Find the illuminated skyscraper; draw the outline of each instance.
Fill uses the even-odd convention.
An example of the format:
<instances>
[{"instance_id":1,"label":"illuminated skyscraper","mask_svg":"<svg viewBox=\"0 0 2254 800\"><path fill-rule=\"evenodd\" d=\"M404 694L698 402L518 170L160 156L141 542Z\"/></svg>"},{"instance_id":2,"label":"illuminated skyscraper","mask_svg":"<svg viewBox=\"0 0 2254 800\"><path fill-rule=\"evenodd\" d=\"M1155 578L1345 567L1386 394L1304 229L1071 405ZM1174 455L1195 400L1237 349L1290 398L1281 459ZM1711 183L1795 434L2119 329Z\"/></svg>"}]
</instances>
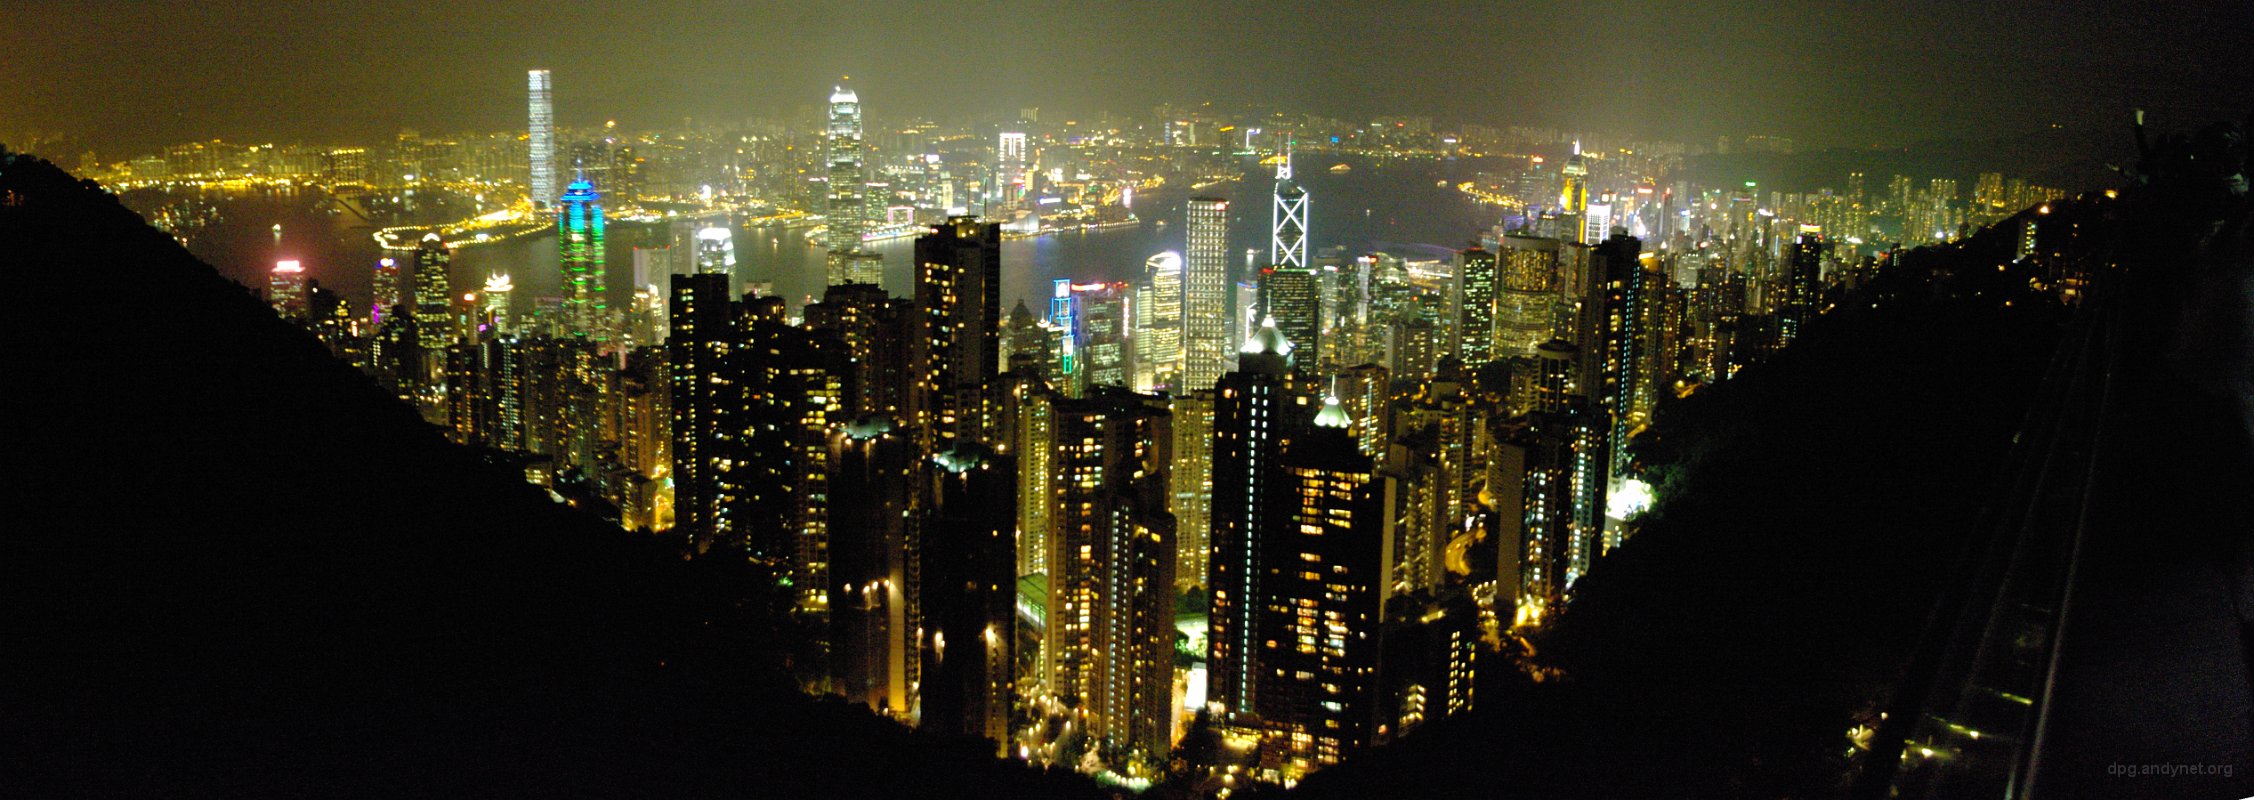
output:
<instances>
[{"instance_id":1,"label":"illuminated skyscraper","mask_svg":"<svg viewBox=\"0 0 2254 800\"><path fill-rule=\"evenodd\" d=\"M1293 179L1291 156L1289 145L1277 169L1274 192L1271 245L1271 265L1302 269L1308 268L1307 226L1308 222L1307 194Z\"/></svg>"},{"instance_id":2,"label":"illuminated skyscraper","mask_svg":"<svg viewBox=\"0 0 2254 800\"><path fill-rule=\"evenodd\" d=\"M1497 293L1499 288L1498 260L1495 254L1475 246L1456 254L1451 289L1451 305L1455 308L1456 342L1452 350L1466 365L1475 367L1495 359Z\"/></svg>"},{"instance_id":3,"label":"illuminated skyscraper","mask_svg":"<svg viewBox=\"0 0 2254 800\"><path fill-rule=\"evenodd\" d=\"M1053 523L1047 558L1049 569L1044 674L1050 692L1085 715L1086 732L1099 754L1116 764L1134 758L1162 762L1171 740L1175 527L1166 496L1170 418L1156 398L1103 389L1082 400L1060 400L1055 403Z\"/></svg>"},{"instance_id":4,"label":"illuminated skyscraper","mask_svg":"<svg viewBox=\"0 0 2254 800\"><path fill-rule=\"evenodd\" d=\"M736 262L731 230L716 226L699 229L695 234L697 271L701 273L716 273L729 274L733 272Z\"/></svg>"},{"instance_id":5,"label":"illuminated skyscraper","mask_svg":"<svg viewBox=\"0 0 2254 800\"><path fill-rule=\"evenodd\" d=\"M700 273L691 275L676 275L671 278L667 348L667 364L671 386L671 428L676 529L684 533L695 551L708 552L715 542L728 539L734 522L722 516L718 494L722 461L727 458L721 424L724 408L739 393L737 376L724 371L724 365L735 343L733 305L730 301L727 275Z\"/></svg>"},{"instance_id":6,"label":"illuminated skyscraper","mask_svg":"<svg viewBox=\"0 0 2254 800\"><path fill-rule=\"evenodd\" d=\"M511 297L514 285L507 273L491 274L484 285L480 323L493 335L506 334L514 328L511 316Z\"/></svg>"},{"instance_id":7,"label":"illuminated skyscraper","mask_svg":"<svg viewBox=\"0 0 2254 800\"><path fill-rule=\"evenodd\" d=\"M1008 398L1015 406L1007 441L1017 457L1019 497L1016 518L1020 539L1018 545L1018 571L1020 575L1048 574L1048 545L1053 531L1055 443L1054 393L1036 378L1016 382Z\"/></svg>"},{"instance_id":8,"label":"illuminated skyscraper","mask_svg":"<svg viewBox=\"0 0 2254 800\"><path fill-rule=\"evenodd\" d=\"M911 397L914 424L930 442L953 440L976 422L965 415L980 407L979 394L1000 371L1000 225L965 217L954 217L916 240L914 304L920 320L916 338L910 343Z\"/></svg>"},{"instance_id":9,"label":"illuminated skyscraper","mask_svg":"<svg viewBox=\"0 0 2254 800\"><path fill-rule=\"evenodd\" d=\"M372 297L370 322L380 328L385 318L404 301L403 281L399 265L392 257L379 258L372 279Z\"/></svg>"},{"instance_id":10,"label":"illuminated skyscraper","mask_svg":"<svg viewBox=\"0 0 2254 800\"><path fill-rule=\"evenodd\" d=\"M1638 405L1638 388L1643 376L1646 319L1644 305L1651 301L1650 290L1661 279L1649 273L1641 259L1641 241L1617 231L1591 251L1589 259L1589 300L1583 304L1589 318L1582 328L1581 357L1586 360L1579 383L1601 410L1604 428L1602 444L1582 447L1581 454L1603 453L1600 485L1609 490L1627 477L1627 435L1641 426L1649 409ZM1598 553L1618 543L1608 538ZM1601 511L1603 494L1597 495L1596 507Z\"/></svg>"},{"instance_id":11,"label":"illuminated skyscraper","mask_svg":"<svg viewBox=\"0 0 2254 800\"><path fill-rule=\"evenodd\" d=\"M849 392L848 414L906 415L911 377L901 366L905 362L920 319L913 313L910 301L891 297L876 284L851 283L828 286L821 301L804 306L806 327L833 335L843 344L854 373Z\"/></svg>"},{"instance_id":12,"label":"illuminated skyscraper","mask_svg":"<svg viewBox=\"0 0 2254 800\"><path fill-rule=\"evenodd\" d=\"M1259 534L1267 563L1266 580L1255 600L1264 611L1260 619L1257 710L1269 742L1261 760L1291 780L1374 744L1377 731L1381 610L1387 582L1384 557L1390 530L1389 495L1370 458L1358 451L1348 417L1335 397L1327 399L1311 428L1296 432L1282 449L1277 464L1278 511Z\"/></svg>"},{"instance_id":13,"label":"illuminated skyscraper","mask_svg":"<svg viewBox=\"0 0 2254 800\"><path fill-rule=\"evenodd\" d=\"M1559 240L1510 234L1502 238L1498 266L1500 279L1495 312L1495 358L1506 358L1532 355L1536 347L1553 336L1554 317L1558 301L1560 252Z\"/></svg>"},{"instance_id":14,"label":"illuminated skyscraper","mask_svg":"<svg viewBox=\"0 0 2254 800\"><path fill-rule=\"evenodd\" d=\"M557 201L556 146L551 103L550 72L544 69L529 70L529 113L528 128L531 200L543 206Z\"/></svg>"},{"instance_id":15,"label":"illuminated skyscraper","mask_svg":"<svg viewBox=\"0 0 2254 800\"><path fill-rule=\"evenodd\" d=\"M425 235L418 246L414 259L413 303L416 328L420 341L425 348L440 348L451 339L454 328L450 305L449 275L451 252L436 232Z\"/></svg>"},{"instance_id":16,"label":"illuminated skyscraper","mask_svg":"<svg viewBox=\"0 0 2254 800\"><path fill-rule=\"evenodd\" d=\"M1056 282L1060 296L1052 307L1064 311L1050 321L1059 334L1062 369L1059 380L1069 397L1080 397L1089 386L1127 387L1132 374L1132 330L1128 316L1132 310L1132 298L1124 283L1072 284L1061 280Z\"/></svg>"},{"instance_id":17,"label":"illuminated skyscraper","mask_svg":"<svg viewBox=\"0 0 2254 800\"><path fill-rule=\"evenodd\" d=\"M1184 279L1185 289L1182 307L1184 358L1181 370L1183 391L1210 388L1226 368L1231 337L1227 242L1228 200L1197 196L1188 201L1187 249Z\"/></svg>"},{"instance_id":18,"label":"illuminated skyscraper","mask_svg":"<svg viewBox=\"0 0 2254 800\"><path fill-rule=\"evenodd\" d=\"M558 207L559 266L561 270L564 300L563 319L567 336L584 336L599 345L608 341L610 325L605 276L605 233L604 212L594 187L588 181L576 180L567 187Z\"/></svg>"},{"instance_id":19,"label":"illuminated skyscraper","mask_svg":"<svg viewBox=\"0 0 2254 800\"><path fill-rule=\"evenodd\" d=\"M1137 291L1134 355L1138 371L1138 389L1147 391L1162 387L1187 390L1180 385L1183 360L1183 259L1179 253L1168 251L1152 256L1145 264L1145 283Z\"/></svg>"},{"instance_id":20,"label":"illuminated skyscraper","mask_svg":"<svg viewBox=\"0 0 2254 800\"><path fill-rule=\"evenodd\" d=\"M839 84L829 98L829 113L826 134L828 256L828 282L833 285L850 281L876 283L868 273L862 236L869 230L868 197L868 176L865 164L864 135L861 107L855 92ZM881 261L876 264L881 278Z\"/></svg>"},{"instance_id":21,"label":"illuminated skyscraper","mask_svg":"<svg viewBox=\"0 0 2254 800\"><path fill-rule=\"evenodd\" d=\"M1585 237L1579 221L1586 218L1588 207L1587 165L1581 153L1579 143L1575 141L1573 153L1562 170L1563 188L1559 201L1561 216L1569 218L1572 225L1571 229L1559 231L1561 238L1593 244Z\"/></svg>"},{"instance_id":22,"label":"illuminated skyscraper","mask_svg":"<svg viewBox=\"0 0 2254 800\"><path fill-rule=\"evenodd\" d=\"M1027 146L1027 136L1024 132L1004 131L999 134L996 158L996 198L999 206L1006 206L1023 201L1029 189L1029 175L1030 161Z\"/></svg>"},{"instance_id":23,"label":"illuminated skyscraper","mask_svg":"<svg viewBox=\"0 0 2254 800\"><path fill-rule=\"evenodd\" d=\"M1314 269L1279 265L1262 270L1258 286L1259 307L1255 314L1273 319L1276 328L1294 347L1294 361L1303 370L1312 370L1319 367L1321 318L1320 276Z\"/></svg>"},{"instance_id":24,"label":"illuminated skyscraper","mask_svg":"<svg viewBox=\"0 0 2254 800\"><path fill-rule=\"evenodd\" d=\"M1209 577L1211 513L1213 489L1212 459L1214 440L1213 431L1215 395L1211 387L1173 395L1168 403L1174 426L1170 477L1171 509L1176 516L1178 552L1176 585L1182 589L1205 586Z\"/></svg>"},{"instance_id":25,"label":"illuminated skyscraper","mask_svg":"<svg viewBox=\"0 0 2254 800\"><path fill-rule=\"evenodd\" d=\"M1488 474L1487 498L1497 511L1496 564L1496 604L1505 624L1540 624L1558 607L1565 591L1587 568L1602 529L1601 508L1589 515L1584 499L1591 482L1602 486L1600 459L1582 448L1601 439L1602 420L1584 415L1578 395L1568 411L1538 411L1516 420L1495 448ZM1571 345L1545 343L1541 367L1550 370L1554 352L1570 359Z\"/></svg>"},{"instance_id":26,"label":"illuminated skyscraper","mask_svg":"<svg viewBox=\"0 0 2254 800\"><path fill-rule=\"evenodd\" d=\"M269 302L277 314L285 319L302 324L308 322L308 302L305 276L301 262L294 260L278 261L271 271L268 295Z\"/></svg>"},{"instance_id":27,"label":"illuminated skyscraper","mask_svg":"<svg viewBox=\"0 0 2254 800\"><path fill-rule=\"evenodd\" d=\"M1274 490L1278 454L1289 431L1287 385L1292 347L1269 320L1240 350L1238 368L1219 379L1213 402L1212 493L1209 572L1208 697L1231 722L1250 718L1257 713L1256 699L1261 679L1262 592L1267 573L1262 535L1279 506Z\"/></svg>"},{"instance_id":28,"label":"illuminated skyscraper","mask_svg":"<svg viewBox=\"0 0 2254 800\"><path fill-rule=\"evenodd\" d=\"M1613 203L1594 203L1587 206L1581 218L1581 241L1594 243L1603 241L1613 224Z\"/></svg>"}]
</instances>

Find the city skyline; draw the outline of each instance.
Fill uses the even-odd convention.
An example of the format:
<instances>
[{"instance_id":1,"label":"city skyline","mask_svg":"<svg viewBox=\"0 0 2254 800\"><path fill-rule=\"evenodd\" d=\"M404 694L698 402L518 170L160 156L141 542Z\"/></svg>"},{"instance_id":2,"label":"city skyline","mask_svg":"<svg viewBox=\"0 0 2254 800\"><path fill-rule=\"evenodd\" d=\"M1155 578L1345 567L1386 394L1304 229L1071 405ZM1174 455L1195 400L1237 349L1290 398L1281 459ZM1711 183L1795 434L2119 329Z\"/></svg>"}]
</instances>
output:
<instances>
[{"instance_id":1,"label":"city skyline","mask_svg":"<svg viewBox=\"0 0 2254 800\"><path fill-rule=\"evenodd\" d=\"M29 628L0 632L32 667L0 734L80 788L239 783L573 785L582 793L774 792L1191 800L1413 796L2108 797L2170 794L2117 780L2127 758L2254 792L2254 511L2254 345L2247 132L2254 7L2218 21L2103 4L1965 9L1930 0L1775 9L1626 0L1232 6L990 7L938 14L900 2L738 8L404 1L181 22L172 0L136 7L33 0L72 25L21 56L81 55L79 76L1 83L0 107L34 107L0 146L0 250L26 266L8 337L26 344L27 496ZM428 33L354 64L337 47L394 27ZM127 82L98 105L63 98ZM188 59L198 46L264 58Z\"/></svg>"},{"instance_id":2,"label":"city skyline","mask_svg":"<svg viewBox=\"0 0 2254 800\"><path fill-rule=\"evenodd\" d=\"M35 0L0 40L13 79L0 87L0 104L23 111L0 135L71 134L101 153L213 136L250 141L373 139L399 130L505 129L523 114L502 114L499 98L521 92L523 70L546 69L576 77L557 83L558 125L587 128L614 119L640 127L670 125L687 116L713 120L791 116L808 105L807 90L851 74L871 95L901 98L878 116L942 118L1048 105L1079 116L1102 110L1134 116L1165 101L1268 105L1345 118L1440 111L1479 123L1613 128L1638 137L1674 131L1693 139L1748 133L1793 137L1817 147L2001 137L2052 125L2109 126L2130 106L2201 118L2235 111L2254 68L2226 53L2254 35L2254 19L2213 2L2209 13L2147 14L2092 1L2041 9L1963 7L1924 0L1869 7L1802 9L1791 23L1765 10L1622 0L1594 7L1540 2L1508 13L1447 2L1382 9L1335 3L1298 3L1262 14L1208 14L1181 4L1069 10L1022 5L975 18L900 14L890 3L866 3L820 13L769 6L715 26L656 24L695 16L687 5L588 26L595 6L471 3L340 6L317 14L277 13L251 5L195 6L196 24L165 24L188 9L161 2L137 7L160 37L120 27L125 17L73 0ZM1021 77L993 85L950 80L950 67L905 60L856 43L974 24L1046 45L975 56L953 68ZM437 40L372 72L335 31L371 30L413 21ZM1513 54L1501 59L1453 59L1463 29L1495 31L1481 43ZM545 33L472 46L466 38L497 25ZM245 47L262 53L264 69L196 56ZM858 37L827 30L839 15L873 26ZM1331 26L1370 32L1361 40L1325 41ZM1579 41L1611 42L1614 62ZM770 47L722 46L744 36ZM1894 57L1912 41L1924 57ZM2168 56L2146 45L2166 41Z\"/></svg>"}]
</instances>

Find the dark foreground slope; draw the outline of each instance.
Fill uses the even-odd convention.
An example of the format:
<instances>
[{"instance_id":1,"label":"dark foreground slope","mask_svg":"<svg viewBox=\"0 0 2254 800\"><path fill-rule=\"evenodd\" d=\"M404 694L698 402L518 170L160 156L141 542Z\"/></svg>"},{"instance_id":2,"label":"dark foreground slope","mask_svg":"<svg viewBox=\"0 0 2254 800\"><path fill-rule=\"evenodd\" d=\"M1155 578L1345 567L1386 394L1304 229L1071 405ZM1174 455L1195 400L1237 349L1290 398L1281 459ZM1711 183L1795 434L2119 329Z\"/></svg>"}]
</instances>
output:
<instances>
[{"instance_id":1,"label":"dark foreground slope","mask_svg":"<svg viewBox=\"0 0 2254 800\"><path fill-rule=\"evenodd\" d=\"M1475 715L1310 779L1300 788L1311 797L1355 797L1379 792L1438 797L1821 797L1845 792L1851 721L1892 683L1962 542L1969 535L2062 328L2064 310L2027 290L2025 274L1998 274L1993 265L2010 259L2008 236L1997 235L1953 252L1920 253L1889 269L1870 291L1814 323L1793 346L1735 379L1661 406L1653 430L1637 444L1663 499L1633 540L1593 568L1555 630L1539 642L1542 662L1566 670L1565 681L1532 684L1506 679L1483 685ZM1509 672L1482 666L1482 679Z\"/></svg>"},{"instance_id":2,"label":"dark foreground slope","mask_svg":"<svg viewBox=\"0 0 2254 800\"><path fill-rule=\"evenodd\" d=\"M1077 779L1039 775L984 758L979 747L912 735L862 712L797 696L776 675L765 581L740 565L680 562L667 547L591 522L449 445L411 413L102 193L43 162L0 154L0 347L5 347L8 480L0 546L0 795L210 795L323 794L435 795L1070 796L1097 794Z\"/></svg>"},{"instance_id":3,"label":"dark foreground slope","mask_svg":"<svg viewBox=\"0 0 2254 800\"><path fill-rule=\"evenodd\" d=\"M1542 646L1541 661L1566 671L1565 682L1499 681L1482 687L1478 712L1306 781L1299 793L1314 797L1885 797L1895 784L1920 797L2013 797L2015 775L2041 797L2242 797L2254 788L2254 432L2254 194L2246 193L2247 151L2238 127L2220 124L2149 149L2126 189L2045 207L2036 262L2015 260L2017 224L1988 231L1961 245L1916 250L1773 361L1684 401L1664 404L1637 452L1660 480L1662 502L1633 541L1593 569ZM1888 770L1892 755L1856 759L1847 734L1856 725L1925 735L1915 770ZM2074 272L2092 276L2086 304L2069 313L2029 288ZM1980 747L1924 729L1983 717L2000 724ZM2021 679L2018 715L1965 715ZM1934 667L1969 647L1997 666L1981 674ZM2011 449L2047 438L2061 448L2023 461ZM1923 785L1923 774L1959 776Z\"/></svg>"}]
</instances>

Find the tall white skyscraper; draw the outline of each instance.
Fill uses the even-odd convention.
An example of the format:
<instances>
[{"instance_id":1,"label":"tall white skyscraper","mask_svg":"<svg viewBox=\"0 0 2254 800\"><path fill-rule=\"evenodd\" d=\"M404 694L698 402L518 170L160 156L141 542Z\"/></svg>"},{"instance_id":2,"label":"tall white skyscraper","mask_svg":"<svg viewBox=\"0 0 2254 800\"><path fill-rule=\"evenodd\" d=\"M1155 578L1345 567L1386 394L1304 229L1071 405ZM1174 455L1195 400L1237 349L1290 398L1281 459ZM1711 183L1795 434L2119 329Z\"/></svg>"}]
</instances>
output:
<instances>
[{"instance_id":1,"label":"tall white skyscraper","mask_svg":"<svg viewBox=\"0 0 2254 800\"><path fill-rule=\"evenodd\" d=\"M830 96L827 130L827 218L829 249L826 281L832 285L850 282L877 283L881 272L881 259L865 252L862 237L870 227L868 175L865 166L864 134L861 108L855 91L838 85Z\"/></svg>"},{"instance_id":2,"label":"tall white skyscraper","mask_svg":"<svg viewBox=\"0 0 2254 800\"><path fill-rule=\"evenodd\" d=\"M1211 388L1226 369L1231 350L1233 309L1229 308L1228 249L1227 238L1228 200L1196 196L1187 202L1187 245L1184 300L1182 306L1184 355L1181 390L1188 391Z\"/></svg>"},{"instance_id":3,"label":"tall white skyscraper","mask_svg":"<svg viewBox=\"0 0 2254 800\"><path fill-rule=\"evenodd\" d=\"M555 135L552 116L550 72L544 69L529 70L529 120L528 127L531 198L537 204L553 204L559 197L555 171Z\"/></svg>"},{"instance_id":4,"label":"tall white skyscraper","mask_svg":"<svg viewBox=\"0 0 2254 800\"><path fill-rule=\"evenodd\" d=\"M1307 194L1294 182L1290 151L1288 143L1283 161L1278 165L1274 193L1271 246L1271 265L1303 269L1308 266L1307 249Z\"/></svg>"}]
</instances>

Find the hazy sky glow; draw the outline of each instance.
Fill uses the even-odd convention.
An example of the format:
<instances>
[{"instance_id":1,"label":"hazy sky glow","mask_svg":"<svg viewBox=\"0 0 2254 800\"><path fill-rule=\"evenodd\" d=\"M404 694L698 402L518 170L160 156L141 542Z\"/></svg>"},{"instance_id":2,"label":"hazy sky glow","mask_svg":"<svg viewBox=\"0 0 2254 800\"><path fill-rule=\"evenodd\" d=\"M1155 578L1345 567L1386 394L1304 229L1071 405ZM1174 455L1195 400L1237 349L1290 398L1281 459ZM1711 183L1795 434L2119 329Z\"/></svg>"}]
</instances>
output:
<instances>
[{"instance_id":1,"label":"hazy sky glow","mask_svg":"<svg viewBox=\"0 0 2254 800\"><path fill-rule=\"evenodd\" d=\"M1390 113L1619 131L1697 141L1719 134L1771 133L1827 145L2006 135L2057 122L2078 125L2122 119L2131 104L2200 121L2243 114L2254 85L2254 4L2245 1L1978 3L1937 0L1718 4L1664 0L1536 0L1478 3L977 3L799 2L388 0L343 3L209 2L182 0L14 0L0 27L0 138L65 131L112 152L201 137L246 141L372 141L409 127L431 132L522 127L523 70L540 65L555 70L558 115L564 124L663 125L694 117L782 116L820 101L836 74L853 74L873 121L912 115L946 118L1033 105L1071 114L1103 107L1142 116L1159 101L1256 102L1350 118Z\"/></svg>"}]
</instances>

